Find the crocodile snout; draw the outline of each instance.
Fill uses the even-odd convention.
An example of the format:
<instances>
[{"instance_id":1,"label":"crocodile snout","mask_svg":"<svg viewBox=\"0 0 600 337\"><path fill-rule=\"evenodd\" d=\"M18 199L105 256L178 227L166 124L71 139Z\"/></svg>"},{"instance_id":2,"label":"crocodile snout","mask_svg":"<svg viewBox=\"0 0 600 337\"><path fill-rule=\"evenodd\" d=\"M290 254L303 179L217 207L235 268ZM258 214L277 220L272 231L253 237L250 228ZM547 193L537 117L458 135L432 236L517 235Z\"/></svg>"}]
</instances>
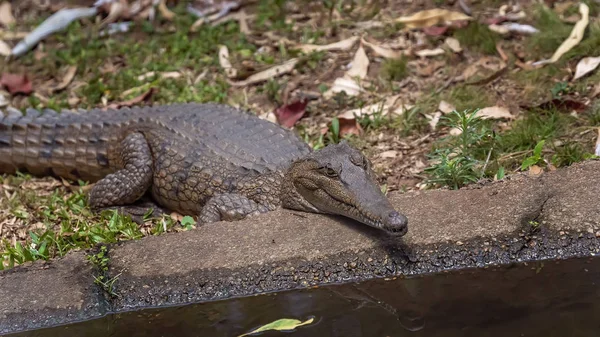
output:
<instances>
[{"instance_id":1,"label":"crocodile snout","mask_svg":"<svg viewBox=\"0 0 600 337\"><path fill-rule=\"evenodd\" d=\"M396 211L392 211L388 214L388 218L384 221L384 225L383 229L392 235L397 236L402 236L406 234L408 229L408 221L407 217L401 214Z\"/></svg>"}]
</instances>

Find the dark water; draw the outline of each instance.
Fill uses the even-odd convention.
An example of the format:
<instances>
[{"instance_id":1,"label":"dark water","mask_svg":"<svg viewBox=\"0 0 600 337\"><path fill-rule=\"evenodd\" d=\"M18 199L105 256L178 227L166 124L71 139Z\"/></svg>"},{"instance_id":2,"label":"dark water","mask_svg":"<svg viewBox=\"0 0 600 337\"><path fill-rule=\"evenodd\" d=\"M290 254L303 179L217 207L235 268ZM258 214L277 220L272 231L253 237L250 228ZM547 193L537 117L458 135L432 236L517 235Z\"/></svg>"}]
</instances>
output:
<instances>
[{"instance_id":1,"label":"dark water","mask_svg":"<svg viewBox=\"0 0 600 337\"><path fill-rule=\"evenodd\" d=\"M303 321L314 316L314 323L288 333L272 331L259 336L310 336L343 337L430 336L600 336L600 258L522 264L500 269L474 270L422 276L408 279L378 280L350 285L339 285L208 303L111 315L97 320L11 336L124 336L129 337L190 336L221 336L234 337L280 318L295 318Z\"/></svg>"}]
</instances>

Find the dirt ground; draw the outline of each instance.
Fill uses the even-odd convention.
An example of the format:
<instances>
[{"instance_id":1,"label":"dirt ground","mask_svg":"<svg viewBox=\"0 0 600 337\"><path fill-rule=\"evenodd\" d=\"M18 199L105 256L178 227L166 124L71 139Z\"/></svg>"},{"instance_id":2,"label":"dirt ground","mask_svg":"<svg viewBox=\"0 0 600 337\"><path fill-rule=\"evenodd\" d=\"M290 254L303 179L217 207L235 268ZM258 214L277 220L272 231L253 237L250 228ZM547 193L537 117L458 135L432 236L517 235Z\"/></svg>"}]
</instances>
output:
<instances>
[{"instance_id":1,"label":"dirt ground","mask_svg":"<svg viewBox=\"0 0 600 337\"><path fill-rule=\"evenodd\" d=\"M600 122L600 72L593 65L599 63L600 5L597 1L503 1L499 0L461 1L296 1L272 0L242 1L226 12L228 1L164 1L164 7L150 10L145 1L121 1L101 6L97 15L75 21L63 31L52 34L22 56L0 60L1 73L0 108L88 109L180 102L220 102L251 110L263 118L292 128L316 149L344 138L368 154L387 191L432 188L454 188L482 179L497 179L522 170L536 175L594 157ZM20 243L31 244L30 232L61 234L67 221L70 232L79 232L86 222L101 222L86 211L83 197L68 182L27 177L3 176L0 187L0 232L9 253ZM94 1L54 0L47 3L32 0L9 2L13 21L6 23L6 16L0 9L0 38L10 49L51 14L65 7L93 6ZM75 240L74 247L176 230L180 226L162 221L138 232L122 235L133 227L120 221L121 229L105 229L114 234L104 241L86 237L84 245ZM453 111L478 110L483 121L459 128ZM205 18L202 24L192 11L211 10L210 15L223 9L224 16ZM105 35L107 27L126 22L134 22L121 32ZM572 46L561 47L570 35L582 38ZM541 61L550 59L563 47L567 50L551 63ZM64 210L66 215L53 216L57 209ZM435 149L449 152L445 158Z\"/></svg>"}]
</instances>

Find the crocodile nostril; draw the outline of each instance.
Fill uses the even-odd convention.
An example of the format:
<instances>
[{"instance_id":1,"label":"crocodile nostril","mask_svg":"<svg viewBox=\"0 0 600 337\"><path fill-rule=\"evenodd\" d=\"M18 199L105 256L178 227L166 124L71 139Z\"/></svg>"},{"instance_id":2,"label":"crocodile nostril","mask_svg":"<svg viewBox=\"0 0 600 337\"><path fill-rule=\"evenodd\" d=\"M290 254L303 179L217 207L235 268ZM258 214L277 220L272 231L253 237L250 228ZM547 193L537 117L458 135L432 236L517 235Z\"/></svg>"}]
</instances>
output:
<instances>
[{"instance_id":1,"label":"crocodile nostril","mask_svg":"<svg viewBox=\"0 0 600 337\"><path fill-rule=\"evenodd\" d=\"M389 217L392 218L396 217L400 215L397 211L393 211L389 213Z\"/></svg>"}]
</instances>

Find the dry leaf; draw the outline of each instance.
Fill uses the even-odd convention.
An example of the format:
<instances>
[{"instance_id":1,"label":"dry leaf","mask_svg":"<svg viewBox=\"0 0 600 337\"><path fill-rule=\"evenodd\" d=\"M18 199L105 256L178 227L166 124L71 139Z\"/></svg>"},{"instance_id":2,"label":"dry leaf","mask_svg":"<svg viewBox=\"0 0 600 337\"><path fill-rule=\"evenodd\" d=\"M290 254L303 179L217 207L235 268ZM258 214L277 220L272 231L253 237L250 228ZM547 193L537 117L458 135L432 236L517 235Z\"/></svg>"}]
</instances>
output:
<instances>
[{"instance_id":1,"label":"dry leaf","mask_svg":"<svg viewBox=\"0 0 600 337\"><path fill-rule=\"evenodd\" d=\"M221 45L219 48L218 58L219 56L219 62L221 66L224 70L227 77L231 78L235 78L237 75L237 71L232 65L229 60L229 56L228 49L225 45Z\"/></svg>"},{"instance_id":2,"label":"dry leaf","mask_svg":"<svg viewBox=\"0 0 600 337\"><path fill-rule=\"evenodd\" d=\"M397 116L401 115L408 109L413 107L405 104L399 99L401 95L396 95L387 98L383 101L378 103L365 106L364 107L350 110L348 110L337 116L340 118L352 119L355 118L381 113L381 117L390 114Z\"/></svg>"},{"instance_id":3,"label":"dry leaf","mask_svg":"<svg viewBox=\"0 0 600 337\"><path fill-rule=\"evenodd\" d=\"M522 34L534 34L539 32L539 30L531 25L514 23L512 22L507 22L509 23L504 23L500 26L505 29L509 32L514 32Z\"/></svg>"},{"instance_id":4,"label":"dry leaf","mask_svg":"<svg viewBox=\"0 0 600 337\"><path fill-rule=\"evenodd\" d=\"M438 110L445 114L447 114L452 112L457 109L451 104L443 100L439 102Z\"/></svg>"},{"instance_id":5,"label":"dry leaf","mask_svg":"<svg viewBox=\"0 0 600 337\"><path fill-rule=\"evenodd\" d=\"M360 135L363 131L360 125L354 118L350 119L342 118L338 118L339 124L339 136L342 138L347 135L352 134L356 135Z\"/></svg>"},{"instance_id":6,"label":"dry leaf","mask_svg":"<svg viewBox=\"0 0 600 337\"><path fill-rule=\"evenodd\" d=\"M53 88L53 91L60 91L64 89L70 84L74 77L77 71L77 66L70 66L65 73L64 77L61 81L57 86Z\"/></svg>"},{"instance_id":7,"label":"dry leaf","mask_svg":"<svg viewBox=\"0 0 600 337\"><path fill-rule=\"evenodd\" d=\"M343 77L340 77L335 80L332 87L323 94L323 97L328 98L332 97L336 93L344 91L347 95L351 96L355 96L362 92L362 89L359 84L354 81L354 80Z\"/></svg>"},{"instance_id":8,"label":"dry leaf","mask_svg":"<svg viewBox=\"0 0 600 337\"><path fill-rule=\"evenodd\" d=\"M421 11L409 16L397 18L395 21L400 22L405 24L407 28L423 28L440 24L453 21L467 20L471 20L471 17L459 12L451 11L444 9L431 9L427 10Z\"/></svg>"},{"instance_id":9,"label":"dry leaf","mask_svg":"<svg viewBox=\"0 0 600 337\"><path fill-rule=\"evenodd\" d=\"M351 49L359 38L360 37L354 36L353 37L343 40L330 44L326 45L322 45L306 44L298 46L301 51L305 53L316 51L331 51L335 50L339 51L343 51Z\"/></svg>"},{"instance_id":10,"label":"dry leaf","mask_svg":"<svg viewBox=\"0 0 600 337\"><path fill-rule=\"evenodd\" d=\"M161 15L166 19L170 21L172 21L175 16L175 13L174 13L167 8L166 4L166 0L160 0L159 4L158 5L158 9Z\"/></svg>"},{"instance_id":11,"label":"dry leaf","mask_svg":"<svg viewBox=\"0 0 600 337\"><path fill-rule=\"evenodd\" d=\"M107 108L116 109L120 107L130 107L134 105L138 104L142 102L146 102L150 100L154 94L158 91L158 89L154 87L151 88L145 92L133 98L126 101L115 103L109 104Z\"/></svg>"},{"instance_id":12,"label":"dry leaf","mask_svg":"<svg viewBox=\"0 0 600 337\"><path fill-rule=\"evenodd\" d=\"M580 12L582 17L575 25L572 30L570 35L559 47L555 52L549 62L555 62L559 60L561 56L570 50L580 42L583 38L585 30L589 23L589 8L586 4L582 2L579 7Z\"/></svg>"},{"instance_id":13,"label":"dry leaf","mask_svg":"<svg viewBox=\"0 0 600 337\"><path fill-rule=\"evenodd\" d=\"M306 107L308 102L307 100L301 100L293 103L282 106L276 109L275 113L277 120L279 124L285 127L290 128L300 119L304 116Z\"/></svg>"},{"instance_id":14,"label":"dry leaf","mask_svg":"<svg viewBox=\"0 0 600 337\"><path fill-rule=\"evenodd\" d=\"M586 57L580 60L577 65L575 74L573 80L576 80L582 77L595 70L600 64L600 56L598 57Z\"/></svg>"},{"instance_id":15,"label":"dry leaf","mask_svg":"<svg viewBox=\"0 0 600 337\"><path fill-rule=\"evenodd\" d=\"M362 90L359 84L355 80L356 77L363 79L366 77L369 64L369 60L361 45L355 54L351 67L344 75L344 76L335 80L333 86L322 95L326 98L330 98L336 93L344 91L347 95L354 96L359 94Z\"/></svg>"},{"instance_id":16,"label":"dry leaf","mask_svg":"<svg viewBox=\"0 0 600 337\"><path fill-rule=\"evenodd\" d=\"M352 62L352 67L347 71L346 75L351 78L357 77L363 80L367 75L369 64L369 60L362 46L360 46L355 54L354 58Z\"/></svg>"},{"instance_id":17,"label":"dry leaf","mask_svg":"<svg viewBox=\"0 0 600 337\"><path fill-rule=\"evenodd\" d=\"M509 33L509 28L501 25L493 24L492 24L487 27L492 31L502 35L505 35Z\"/></svg>"},{"instance_id":18,"label":"dry leaf","mask_svg":"<svg viewBox=\"0 0 600 337\"><path fill-rule=\"evenodd\" d=\"M445 53L445 51L441 48L438 48L434 49L425 49L415 52L416 55L420 57L428 57L441 55Z\"/></svg>"},{"instance_id":19,"label":"dry leaf","mask_svg":"<svg viewBox=\"0 0 600 337\"><path fill-rule=\"evenodd\" d=\"M11 3L7 1L3 1L0 5L0 25L7 27L15 23L16 21L12 13Z\"/></svg>"},{"instance_id":20,"label":"dry leaf","mask_svg":"<svg viewBox=\"0 0 600 337\"><path fill-rule=\"evenodd\" d=\"M234 86L245 86L265 81L272 78L291 72L294 68L298 62L298 58L293 58L280 65L275 66L260 72L254 74L250 76L245 80L237 82L230 81L229 83Z\"/></svg>"},{"instance_id":21,"label":"dry leaf","mask_svg":"<svg viewBox=\"0 0 600 337\"><path fill-rule=\"evenodd\" d=\"M445 39L445 43L452 51L456 53L460 53L462 50L461 45L460 47L460 42L456 39L452 37L449 37Z\"/></svg>"},{"instance_id":22,"label":"dry leaf","mask_svg":"<svg viewBox=\"0 0 600 337\"><path fill-rule=\"evenodd\" d=\"M4 86L10 94L15 94L20 93L25 94L29 94L33 91L31 82L26 75L22 75L7 73L3 73L0 79L0 86Z\"/></svg>"},{"instance_id":23,"label":"dry leaf","mask_svg":"<svg viewBox=\"0 0 600 337\"><path fill-rule=\"evenodd\" d=\"M162 79L166 79L170 78L175 79L175 78L179 78L183 75L181 73L176 71L171 71L173 72L164 72L158 73L158 77ZM138 81L143 81L156 75L157 73L153 71L146 73L137 77Z\"/></svg>"},{"instance_id":24,"label":"dry leaf","mask_svg":"<svg viewBox=\"0 0 600 337\"><path fill-rule=\"evenodd\" d=\"M436 127L442 115L442 112L438 111L437 111L432 115L428 114L424 116L428 119L429 119L429 124L433 131Z\"/></svg>"},{"instance_id":25,"label":"dry leaf","mask_svg":"<svg viewBox=\"0 0 600 337\"><path fill-rule=\"evenodd\" d=\"M479 110L476 114L476 116L480 117L483 119L500 119L504 118L509 119L513 119L515 118L506 107L494 106L493 107L489 107Z\"/></svg>"},{"instance_id":26,"label":"dry leaf","mask_svg":"<svg viewBox=\"0 0 600 337\"><path fill-rule=\"evenodd\" d=\"M402 57L404 55L406 55L410 52L406 51L396 50L388 48L383 47L369 42L364 39L361 40L361 41L363 45L364 45L372 49L375 54L382 57L390 59L394 59Z\"/></svg>"},{"instance_id":27,"label":"dry leaf","mask_svg":"<svg viewBox=\"0 0 600 337\"><path fill-rule=\"evenodd\" d=\"M447 26L430 26L432 27L427 27L423 29L423 31L426 35L433 36L440 36L444 34L448 31L449 27Z\"/></svg>"},{"instance_id":28,"label":"dry leaf","mask_svg":"<svg viewBox=\"0 0 600 337\"><path fill-rule=\"evenodd\" d=\"M543 169L541 167L537 165L534 165L530 167L528 173L530 175L536 176L541 174L543 173Z\"/></svg>"},{"instance_id":29,"label":"dry leaf","mask_svg":"<svg viewBox=\"0 0 600 337\"><path fill-rule=\"evenodd\" d=\"M11 55L11 49L9 45L5 42L1 40L0 41L0 55L4 56L8 56Z\"/></svg>"},{"instance_id":30,"label":"dry leaf","mask_svg":"<svg viewBox=\"0 0 600 337\"><path fill-rule=\"evenodd\" d=\"M393 158L397 157L398 153L398 151L393 150L389 150L381 153L379 155L380 158Z\"/></svg>"}]
</instances>

